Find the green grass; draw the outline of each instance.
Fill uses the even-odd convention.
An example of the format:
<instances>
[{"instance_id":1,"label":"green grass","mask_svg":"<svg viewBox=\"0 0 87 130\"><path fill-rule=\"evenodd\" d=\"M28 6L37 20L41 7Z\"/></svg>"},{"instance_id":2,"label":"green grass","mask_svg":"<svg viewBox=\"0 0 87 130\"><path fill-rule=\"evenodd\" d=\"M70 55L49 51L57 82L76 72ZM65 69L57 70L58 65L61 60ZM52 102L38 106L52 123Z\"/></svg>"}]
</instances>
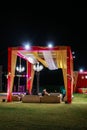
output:
<instances>
[{"instance_id":1,"label":"green grass","mask_svg":"<svg viewBox=\"0 0 87 130\"><path fill-rule=\"evenodd\" d=\"M73 100L71 104L59 103L61 104L48 104L30 103L12 102L9 103L5 102L0 102L0 130L74 130L86 130L87 128L87 95L85 94L74 94L74 96Z\"/></svg>"},{"instance_id":2,"label":"green grass","mask_svg":"<svg viewBox=\"0 0 87 130\"><path fill-rule=\"evenodd\" d=\"M80 103L86 103L87 101L87 94L76 94L78 93L74 94L73 102Z\"/></svg>"}]
</instances>

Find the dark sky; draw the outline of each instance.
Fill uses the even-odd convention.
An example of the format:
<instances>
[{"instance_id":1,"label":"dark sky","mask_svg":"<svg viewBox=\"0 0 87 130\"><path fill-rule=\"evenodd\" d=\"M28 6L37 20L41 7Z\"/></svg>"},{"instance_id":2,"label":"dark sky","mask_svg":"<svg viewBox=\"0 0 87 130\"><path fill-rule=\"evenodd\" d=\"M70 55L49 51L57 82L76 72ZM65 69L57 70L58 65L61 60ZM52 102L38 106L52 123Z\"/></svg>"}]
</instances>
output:
<instances>
[{"instance_id":1,"label":"dark sky","mask_svg":"<svg viewBox=\"0 0 87 130\"><path fill-rule=\"evenodd\" d=\"M33 47L34 46L37 45L42 46L46 46L48 41L53 41L54 43L54 45L59 45L57 46L63 45L67 45L71 46L72 51L75 51L75 55L76 57L74 60L74 69L77 70L81 67L84 67L85 70L87 70L87 62L86 58L87 54L87 46L86 48L87 40L87 26L86 13L86 9L84 8L73 8L73 7L66 9L68 8L62 8L58 9L57 7L51 8L53 7L48 8L48 9L44 7L39 9L38 7L36 8L32 7L34 8L28 9L22 9L24 8L17 10L2 10L0 13L0 46L1 44L0 51L0 64L5 64L5 66L7 62L6 58L7 54L7 48L11 46L13 47L18 46L22 46L22 43L28 41L32 42Z\"/></svg>"}]
</instances>

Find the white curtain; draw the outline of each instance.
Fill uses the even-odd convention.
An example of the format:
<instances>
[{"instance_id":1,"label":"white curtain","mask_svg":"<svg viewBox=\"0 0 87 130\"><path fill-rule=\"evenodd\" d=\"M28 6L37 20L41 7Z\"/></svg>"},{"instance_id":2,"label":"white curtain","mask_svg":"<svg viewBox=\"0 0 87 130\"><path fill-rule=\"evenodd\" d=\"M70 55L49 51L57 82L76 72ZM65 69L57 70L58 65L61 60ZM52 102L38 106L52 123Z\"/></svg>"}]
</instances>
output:
<instances>
[{"instance_id":1,"label":"white curtain","mask_svg":"<svg viewBox=\"0 0 87 130\"><path fill-rule=\"evenodd\" d=\"M51 70L55 70L58 69L58 68L55 63L51 53L51 51L43 51L43 55L45 60L47 64L49 69Z\"/></svg>"}]
</instances>

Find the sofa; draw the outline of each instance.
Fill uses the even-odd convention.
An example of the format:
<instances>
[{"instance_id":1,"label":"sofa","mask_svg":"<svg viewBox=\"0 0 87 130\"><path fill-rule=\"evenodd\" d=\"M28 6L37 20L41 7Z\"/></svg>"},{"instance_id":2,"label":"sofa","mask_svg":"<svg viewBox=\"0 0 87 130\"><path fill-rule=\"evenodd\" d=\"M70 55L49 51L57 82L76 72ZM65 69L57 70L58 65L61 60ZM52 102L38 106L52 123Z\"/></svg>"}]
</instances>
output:
<instances>
[{"instance_id":1,"label":"sofa","mask_svg":"<svg viewBox=\"0 0 87 130\"><path fill-rule=\"evenodd\" d=\"M43 103L61 103L62 101L62 100L61 96L57 96L52 95L48 96L43 96L40 98L40 102Z\"/></svg>"},{"instance_id":2,"label":"sofa","mask_svg":"<svg viewBox=\"0 0 87 130\"><path fill-rule=\"evenodd\" d=\"M23 95L22 102L25 103L61 103L62 102L62 98L61 95L56 95L58 96L54 95L45 96L47 95L43 96L33 95L25 95L24 97Z\"/></svg>"},{"instance_id":3,"label":"sofa","mask_svg":"<svg viewBox=\"0 0 87 130\"><path fill-rule=\"evenodd\" d=\"M22 98L22 102L25 103L40 103L40 96L36 95L26 95Z\"/></svg>"}]
</instances>

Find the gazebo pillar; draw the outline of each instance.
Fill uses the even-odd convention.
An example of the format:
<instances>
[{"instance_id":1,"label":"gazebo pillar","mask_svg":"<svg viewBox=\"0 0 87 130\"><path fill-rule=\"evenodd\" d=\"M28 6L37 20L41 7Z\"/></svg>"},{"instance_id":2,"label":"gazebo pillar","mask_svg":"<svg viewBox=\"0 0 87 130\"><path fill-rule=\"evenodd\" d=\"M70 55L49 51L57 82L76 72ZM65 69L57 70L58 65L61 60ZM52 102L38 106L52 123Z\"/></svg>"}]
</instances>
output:
<instances>
[{"instance_id":1,"label":"gazebo pillar","mask_svg":"<svg viewBox=\"0 0 87 130\"><path fill-rule=\"evenodd\" d=\"M72 63L72 58L71 51L69 47L67 47L67 103L71 103L72 101L73 85L73 69L72 66L73 68Z\"/></svg>"},{"instance_id":2,"label":"gazebo pillar","mask_svg":"<svg viewBox=\"0 0 87 130\"><path fill-rule=\"evenodd\" d=\"M7 81L7 102L11 102L12 100L12 92L10 91L11 89L11 61L12 57L11 59L12 55L12 49L10 48L8 48L8 68Z\"/></svg>"}]
</instances>

